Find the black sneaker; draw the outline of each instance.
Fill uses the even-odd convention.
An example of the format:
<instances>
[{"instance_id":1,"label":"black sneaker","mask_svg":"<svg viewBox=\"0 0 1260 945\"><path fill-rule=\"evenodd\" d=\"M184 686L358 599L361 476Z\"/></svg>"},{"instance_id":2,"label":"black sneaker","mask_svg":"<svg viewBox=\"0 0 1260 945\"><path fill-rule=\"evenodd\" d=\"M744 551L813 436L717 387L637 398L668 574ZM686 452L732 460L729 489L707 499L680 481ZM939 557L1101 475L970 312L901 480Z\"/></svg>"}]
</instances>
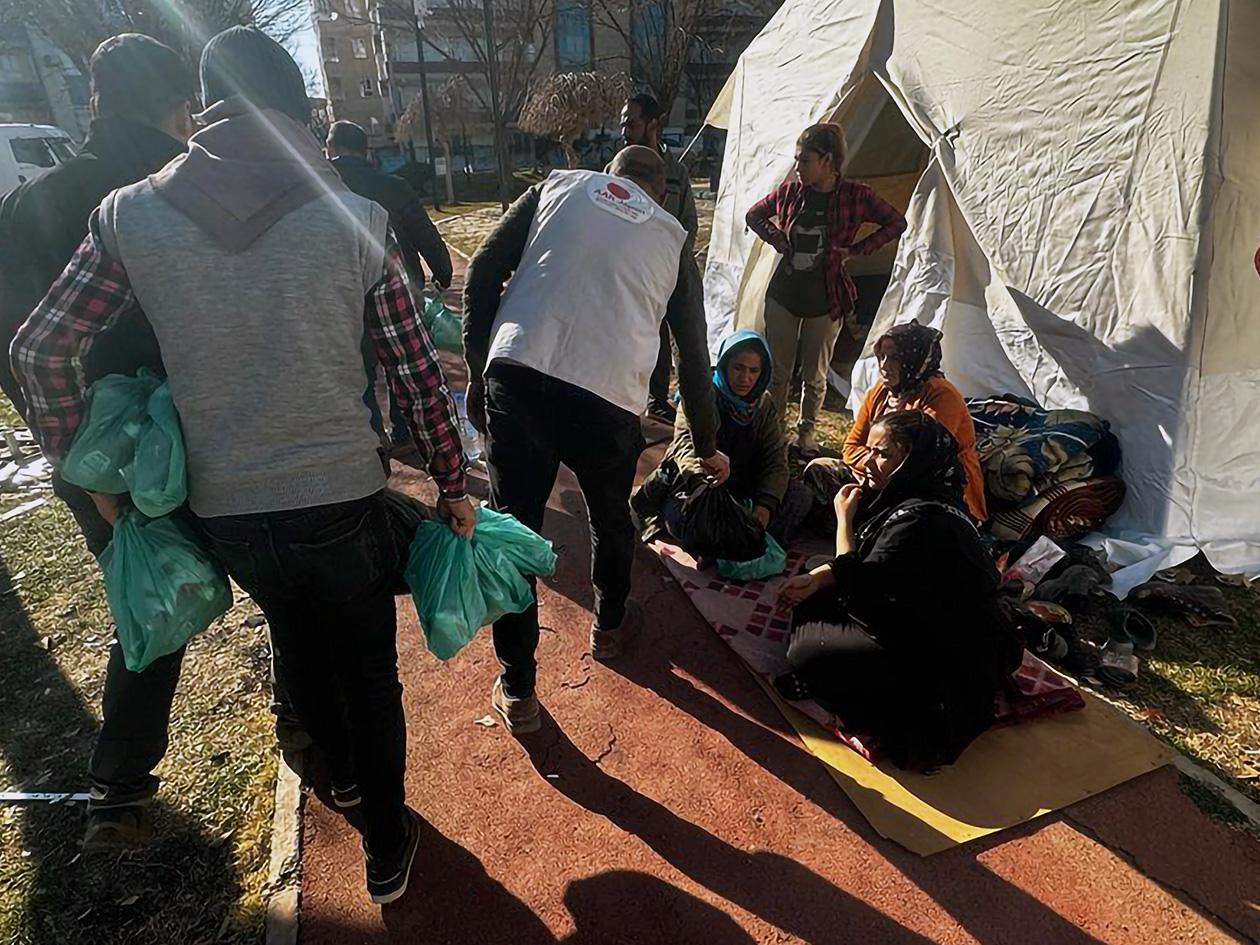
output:
<instances>
[{"instance_id":1,"label":"black sneaker","mask_svg":"<svg viewBox=\"0 0 1260 945\"><path fill-rule=\"evenodd\" d=\"M419 844L421 832L421 821L418 814L408 807L405 811L406 839L400 853L390 859L376 859L368 852L365 843L366 884L372 902L382 905L394 902L406 892L412 867Z\"/></svg>"},{"instance_id":2,"label":"black sneaker","mask_svg":"<svg viewBox=\"0 0 1260 945\"><path fill-rule=\"evenodd\" d=\"M657 398L651 398L647 406L646 411L647 417L661 423L672 426L677 420L677 409L667 401Z\"/></svg>"},{"instance_id":3,"label":"black sneaker","mask_svg":"<svg viewBox=\"0 0 1260 945\"><path fill-rule=\"evenodd\" d=\"M338 785L334 783L330 788L331 797L335 806L342 809L347 809L359 806L362 801L360 790L356 783L350 783L346 785Z\"/></svg>"}]
</instances>

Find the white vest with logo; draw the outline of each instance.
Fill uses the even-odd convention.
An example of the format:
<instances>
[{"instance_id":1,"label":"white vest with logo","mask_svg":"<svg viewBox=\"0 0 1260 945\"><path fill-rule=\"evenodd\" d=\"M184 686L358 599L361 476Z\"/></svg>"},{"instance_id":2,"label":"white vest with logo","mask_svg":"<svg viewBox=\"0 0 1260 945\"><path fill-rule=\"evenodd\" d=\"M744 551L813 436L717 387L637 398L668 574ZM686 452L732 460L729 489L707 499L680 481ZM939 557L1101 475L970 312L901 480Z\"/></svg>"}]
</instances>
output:
<instances>
[{"instance_id":1,"label":"white vest with logo","mask_svg":"<svg viewBox=\"0 0 1260 945\"><path fill-rule=\"evenodd\" d=\"M657 360L660 324L675 286L686 230L642 189L629 180L591 171L553 171L544 183L525 252L504 296L493 327L488 363L501 360L524 366L585 389L634 414L641 412L647 399L649 378Z\"/></svg>"}]
</instances>

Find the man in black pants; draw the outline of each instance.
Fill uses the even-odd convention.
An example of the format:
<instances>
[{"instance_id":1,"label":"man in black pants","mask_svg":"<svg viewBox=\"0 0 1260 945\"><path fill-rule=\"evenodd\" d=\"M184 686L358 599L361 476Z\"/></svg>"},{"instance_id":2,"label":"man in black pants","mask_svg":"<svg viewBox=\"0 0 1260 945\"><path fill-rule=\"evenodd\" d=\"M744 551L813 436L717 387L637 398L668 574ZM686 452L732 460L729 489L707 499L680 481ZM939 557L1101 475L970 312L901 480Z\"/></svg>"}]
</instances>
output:
<instances>
[{"instance_id":1,"label":"man in black pants","mask_svg":"<svg viewBox=\"0 0 1260 945\"><path fill-rule=\"evenodd\" d=\"M89 216L109 192L153 174L182 152L194 129L192 113L196 96L194 76L174 50L146 36L128 33L104 41L90 60L93 120L82 152L74 159L8 194L0 205L0 383L22 416L27 416L26 400L11 370L7 351L16 333L69 262L88 231ZM159 782L152 772L165 753L171 705L184 649L160 658L138 674L127 669L119 643L111 643L102 707L102 725L89 765L90 802L85 849L139 846L151 837L150 803ZM109 374L134 374L140 366L163 372L159 348L145 316L138 309L123 316L113 332L90 350L84 364L87 384ZM112 525L101 516L91 495L54 475L54 491L69 507L92 554L99 557L112 538Z\"/></svg>"},{"instance_id":2,"label":"man in black pants","mask_svg":"<svg viewBox=\"0 0 1260 945\"><path fill-rule=\"evenodd\" d=\"M351 191L376 203L386 210L410 283L411 290L417 301L426 284L425 273L420 264L421 257L428 266L434 284L440 292L451 285L453 269L449 250L427 213L417 192L406 180L376 168L368 161L368 135L361 125L341 119L331 125L325 143L325 152L340 177ZM385 433L376 394L378 363L369 340L365 335L364 358L369 382L363 399L369 409L374 430L379 434ZM408 440L406 420L390 391L390 441L397 447Z\"/></svg>"},{"instance_id":3,"label":"man in black pants","mask_svg":"<svg viewBox=\"0 0 1260 945\"><path fill-rule=\"evenodd\" d=\"M617 156L607 173L558 170L516 202L471 261L466 282L464 344L470 379L470 419L486 436L493 505L538 531L561 462L576 474L588 507L591 530L596 611L591 630L591 654L599 660L616 657L639 628L639 609L628 597L635 536L628 502L642 444L638 418L657 351L662 318L668 321L677 345L682 399L701 460L715 481L725 481L730 465L716 447L716 417L705 336L702 290L683 227L659 206L665 185L662 158L648 148L630 147ZM540 714L535 689L538 620L536 603L528 612L504 617L494 625L494 644L503 669L491 702L514 735L538 729Z\"/></svg>"}]
</instances>

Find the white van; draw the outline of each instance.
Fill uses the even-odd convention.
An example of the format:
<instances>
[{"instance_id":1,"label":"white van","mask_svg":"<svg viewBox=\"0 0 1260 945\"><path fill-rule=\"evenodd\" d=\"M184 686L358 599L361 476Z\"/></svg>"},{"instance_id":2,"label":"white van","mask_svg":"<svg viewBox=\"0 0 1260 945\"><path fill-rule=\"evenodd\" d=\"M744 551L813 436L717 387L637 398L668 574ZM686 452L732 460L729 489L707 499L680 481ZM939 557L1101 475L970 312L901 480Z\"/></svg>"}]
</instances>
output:
<instances>
[{"instance_id":1,"label":"white van","mask_svg":"<svg viewBox=\"0 0 1260 945\"><path fill-rule=\"evenodd\" d=\"M54 126L30 124L0 124L0 195L6 194L21 184L38 177L54 167L71 159L76 153L70 136L63 130Z\"/></svg>"}]
</instances>

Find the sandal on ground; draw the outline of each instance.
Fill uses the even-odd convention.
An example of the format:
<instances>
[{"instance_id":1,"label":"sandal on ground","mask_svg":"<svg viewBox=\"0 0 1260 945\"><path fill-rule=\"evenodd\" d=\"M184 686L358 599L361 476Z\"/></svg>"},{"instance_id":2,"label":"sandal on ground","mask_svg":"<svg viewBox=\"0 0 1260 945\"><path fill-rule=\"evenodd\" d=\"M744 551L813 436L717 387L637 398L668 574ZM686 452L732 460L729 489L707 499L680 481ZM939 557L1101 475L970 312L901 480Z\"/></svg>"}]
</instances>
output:
<instances>
[{"instance_id":1,"label":"sandal on ground","mask_svg":"<svg viewBox=\"0 0 1260 945\"><path fill-rule=\"evenodd\" d=\"M1224 596L1220 588L1200 585L1165 584L1156 580L1135 588L1130 596L1132 600L1183 616L1193 627L1204 627L1218 625L1233 626L1237 624L1236 618L1225 609Z\"/></svg>"},{"instance_id":2,"label":"sandal on ground","mask_svg":"<svg viewBox=\"0 0 1260 945\"><path fill-rule=\"evenodd\" d=\"M807 682L798 674L794 672L789 672L776 677L773 682L776 692L787 701L806 701L812 698L812 692Z\"/></svg>"}]
</instances>

